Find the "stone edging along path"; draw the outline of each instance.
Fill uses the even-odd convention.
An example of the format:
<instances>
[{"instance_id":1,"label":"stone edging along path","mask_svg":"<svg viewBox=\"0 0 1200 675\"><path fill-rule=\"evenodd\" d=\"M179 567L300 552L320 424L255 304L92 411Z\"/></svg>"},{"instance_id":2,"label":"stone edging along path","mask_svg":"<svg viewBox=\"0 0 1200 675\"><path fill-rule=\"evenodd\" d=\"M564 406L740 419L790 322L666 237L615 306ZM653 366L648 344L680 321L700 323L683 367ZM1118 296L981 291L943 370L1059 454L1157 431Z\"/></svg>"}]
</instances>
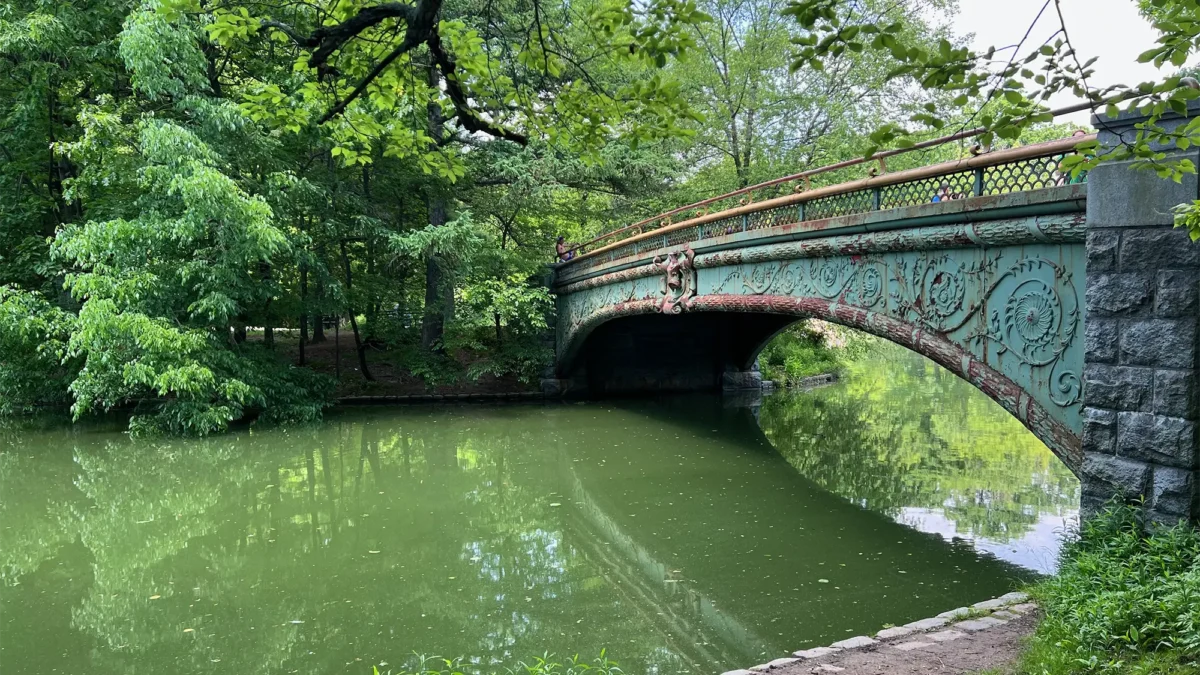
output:
<instances>
[{"instance_id":1,"label":"stone edging along path","mask_svg":"<svg viewBox=\"0 0 1200 675\"><path fill-rule=\"evenodd\" d=\"M820 662L863 648L883 646L907 652L929 647L937 643L950 641L1006 623L1037 608L1025 593L1013 592L1000 597L941 613L933 617L881 630L872 637L863 635L842 640L827 646L798 651L790 657L779 658L750 668L727 671L721 675L757 675L790 666L813 664L815 673L838 672L843 668Z\"/></svg>"}]
</instances>

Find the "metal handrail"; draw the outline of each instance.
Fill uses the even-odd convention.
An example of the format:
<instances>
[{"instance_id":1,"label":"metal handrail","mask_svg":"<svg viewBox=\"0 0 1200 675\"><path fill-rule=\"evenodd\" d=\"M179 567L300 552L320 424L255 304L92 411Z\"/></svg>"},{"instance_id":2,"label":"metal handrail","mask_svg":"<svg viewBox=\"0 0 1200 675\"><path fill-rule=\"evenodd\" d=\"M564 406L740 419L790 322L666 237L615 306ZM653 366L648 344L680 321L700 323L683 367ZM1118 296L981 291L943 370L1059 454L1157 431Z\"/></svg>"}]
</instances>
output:
<instances>
[{"instance_id":1,"label":"metal handrail","mask_svg":"<svg viewBox=\"0 0 1200 675\"><path fill-rule=\"evenodd\" d=\"M907 148L884 151L868 156L840 162L760 183L674 209L603 234L570 248L565 252L577 254L569 260L558 264L565 265L610 249L614 244L610 244L584 254L583 249L616 236L633 231L640 235L663 232L668 228L675 229L671 218L681 213L702 209L709 205L787 183L803 180L805 190L797 195L812 195L819 191L822 197L863 188L849 188L863 182L855 181L810 191L807 186L813 176L877 161L885 173L875 177L898 176L909 172L886 173L885 159L895 156L981 135L988 130L984 126L917 143ZM698 217L683 222L694 225L713 220L701 220L709 215L727 217L741 213L747 205L743 203L740 208L729 209L713 214L703 213ZM1055 117L1091 109L1093 103L1080 103L1049 111ZM755 207L770 203L776 206L804 199L778 203L777 199L754 203ZM1095 133L1084 137L1072 137L1073 144L1095 139ZM997 156L1008 150L989 153L972 158ZM637 238L636 234L613 243L626 243ZM956 162L932 165L938 167L960 163ZM1040 147L1046 144L1040 144L1012 150ZM648 231L644 226L654 224Z\"/></svg>"},{"instance_id":2,"label":"metal handrail","mask_svg":"<svg viewBox=\"0 0 1200 675\"><path fill-rule=\"evenodd\" d=\"M819 199L866 190L882 188L932 178L947 176L969 170L980 170L1019 161L1061 155L1074 151L1077 145L1097 139L1097 134L1093 133L1033 145L991 152L964 159L880 175L743 205L717 212L702 215L683 221L666 225L618 240L559 263L561 268L608 252L615 249L684 229L789 205L801 204Z\"/></svg>"}]
</instances>

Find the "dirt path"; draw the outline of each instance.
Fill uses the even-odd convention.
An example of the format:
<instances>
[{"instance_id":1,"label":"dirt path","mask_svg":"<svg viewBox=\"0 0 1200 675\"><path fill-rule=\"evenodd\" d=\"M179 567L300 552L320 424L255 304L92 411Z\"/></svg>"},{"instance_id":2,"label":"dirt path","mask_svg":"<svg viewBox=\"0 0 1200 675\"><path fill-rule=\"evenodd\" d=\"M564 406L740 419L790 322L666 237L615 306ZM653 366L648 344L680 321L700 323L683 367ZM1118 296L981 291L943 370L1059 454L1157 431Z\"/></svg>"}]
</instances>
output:
<instances>
[{"instance_id":1,"label":"dirt path","mask_svg":"<svg viewBox=\"0 0 1200 675\"><path fill-rule=\"evenodd\" d=\"M1031 612L1000 625L976 632L948 629L911 635L866 648L845 651L822 658L803 661L769 671L774 675L809 675L813 673L839 673L843 675L958 675L993 669L1005 672L1018 659L1025 638L1031 634L1037 622L1036 612Z\"/></svg>"}]
</instances>

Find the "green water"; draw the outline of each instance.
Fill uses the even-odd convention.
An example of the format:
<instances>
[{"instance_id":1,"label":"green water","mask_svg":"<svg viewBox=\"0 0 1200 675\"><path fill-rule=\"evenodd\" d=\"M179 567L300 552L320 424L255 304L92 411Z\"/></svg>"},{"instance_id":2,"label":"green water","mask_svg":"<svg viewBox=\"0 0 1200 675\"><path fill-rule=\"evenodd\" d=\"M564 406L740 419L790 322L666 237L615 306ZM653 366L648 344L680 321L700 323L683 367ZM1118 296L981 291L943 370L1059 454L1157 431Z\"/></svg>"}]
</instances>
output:
<instances>
[{"instance_id":1,"label":"green water","mask_svg":"<svg viewBox=\"0 0 1200 675\"><path fill-rule=\"evenodd\" d=\"M982 394L918 357L887 351L888 356L857 363L842 384L809 393L771 397L757 412L704 397L546 406L367 409L340 412L316 429L243 433L205 440L132 441L117 432L46 425L0 434L0 674L367 673L412 664L415 653L471 656L477 670L547 651L593 656L603 648L630 673L716 673L993 597L1052 565L1056 528L1075 513L1077 483L1040 443Z\"/></svg>"}]
</instances>

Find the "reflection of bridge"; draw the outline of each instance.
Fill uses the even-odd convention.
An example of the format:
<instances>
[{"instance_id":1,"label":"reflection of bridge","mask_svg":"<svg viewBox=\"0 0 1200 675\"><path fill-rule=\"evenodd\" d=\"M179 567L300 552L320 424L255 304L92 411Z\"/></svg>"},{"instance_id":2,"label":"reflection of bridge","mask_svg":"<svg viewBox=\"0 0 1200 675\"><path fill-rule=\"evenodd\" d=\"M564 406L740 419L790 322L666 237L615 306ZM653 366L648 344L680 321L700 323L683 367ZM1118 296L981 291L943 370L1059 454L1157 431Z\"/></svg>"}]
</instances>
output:
<instances>
[{"instance_id":1,"label":"reflection of bridge","mask_svg":"<svg viewBox=\"0 0 1200 675\"><path fill-rule=\"evenodd\" d=\"M757 386L756 355L772 336L798 318L817 317L873 333L920 352L974 384L1019 419L1079 475L1091 504L1118 491L1147 497L1153 515L1165 520L1199 516L1194 399L1200 256L1183 231L1172 229L1171 206L1199 197L1195 175L1177 184L1120 163L1104 164L1077 185L1057 170L1062 157L1086 137L994 152L936 166L886 173L839 185L811 187L812 172L774 181L673 211L588 242L574 259L557 266L558 319L557 380L547 385L594 395ZM1101 147L1113 146L1142 119L1129 115L1099 122Z\"/></svg>"}]
</instances>

